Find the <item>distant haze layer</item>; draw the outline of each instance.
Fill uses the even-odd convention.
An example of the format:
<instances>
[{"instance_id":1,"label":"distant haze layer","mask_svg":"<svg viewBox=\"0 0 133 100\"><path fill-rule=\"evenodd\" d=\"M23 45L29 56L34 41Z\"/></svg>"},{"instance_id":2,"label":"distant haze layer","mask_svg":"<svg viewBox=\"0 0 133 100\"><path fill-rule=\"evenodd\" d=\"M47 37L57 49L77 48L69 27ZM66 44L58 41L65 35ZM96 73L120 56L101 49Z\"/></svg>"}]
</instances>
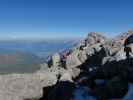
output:
<instances>
[{"instance_id":1,"label":"distant haze layer","mask_svg":"<svg viewBox=\"0 0 133 100\"><path fill-rule=\"evenodd\" d=\"M61 52L68 49L69 48L74 47L72 46L76 43L76 39L50 39L46 40L12 40L6 40L0 41L0 74L13 73L30 73L35 71L39 69L40 68L40 64L43 63L48 56L51 55L56 52Z\"/></svg>"}]
</instances>

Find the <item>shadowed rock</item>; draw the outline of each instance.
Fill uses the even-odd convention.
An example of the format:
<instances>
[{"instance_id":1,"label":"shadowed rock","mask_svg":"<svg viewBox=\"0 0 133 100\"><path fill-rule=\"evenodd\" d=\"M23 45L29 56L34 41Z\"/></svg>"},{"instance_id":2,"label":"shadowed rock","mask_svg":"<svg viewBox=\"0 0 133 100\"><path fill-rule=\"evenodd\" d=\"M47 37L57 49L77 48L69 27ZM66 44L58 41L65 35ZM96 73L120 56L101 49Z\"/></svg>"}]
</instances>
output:
<instances>
[{"instance_id":1,"label":"shadowed rock","mask_svg":"<svg viewBox=\"0 0 133 100\"><path fill-rule=\"evenodd\" d=\"M55 85L51 87L44 87L43 91L44 95L43 96L40 100L71 100L69 99L73 96L73 92L75 88L75 87L74 83L73 83L66 81L62 81L60 82Z\"/></svg>"}]
</instances>

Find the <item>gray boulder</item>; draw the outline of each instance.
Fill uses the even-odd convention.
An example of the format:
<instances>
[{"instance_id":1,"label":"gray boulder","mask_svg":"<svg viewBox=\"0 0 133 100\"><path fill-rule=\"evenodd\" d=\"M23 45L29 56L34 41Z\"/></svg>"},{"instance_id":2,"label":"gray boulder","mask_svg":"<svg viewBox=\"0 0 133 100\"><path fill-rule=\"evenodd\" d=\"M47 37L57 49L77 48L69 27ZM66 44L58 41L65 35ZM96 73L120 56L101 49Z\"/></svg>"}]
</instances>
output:
<instances>
[{"instance_id":1,"label":"gray boulder","mask_svg":"<svg viewBox=\"0 0 133 100\"><path fill-rule=\"evenodd\" d=\"M60 66L61 62L60 54L58 53L54 53L56 54L52 55L52 66L56 66L54 67Z\"/></svg>"},{"instance_id":2,"label":"gray boulder","mask_svg":"<svg viewBox=\"0 0 133 100\"><path fill-rule=\"evenodd\" d=\"M67 69L76 67L82 63L79 59L78 55L79 57L79 52L81 52L77 49L74 51L67 57L66 62L66 67Z\"/></svg>"},{"instance_id":3,"label":"gray boulder","mask_svg":"<svg viewBox=\"0 0 133 100\"><path fill-rule=\"evenodd\" d=\"M90 32L85 40L86 44L93 45L91 44L102 43L106 40L106 38L99 34L95 32Z\"/></svg>"}]
</instances>

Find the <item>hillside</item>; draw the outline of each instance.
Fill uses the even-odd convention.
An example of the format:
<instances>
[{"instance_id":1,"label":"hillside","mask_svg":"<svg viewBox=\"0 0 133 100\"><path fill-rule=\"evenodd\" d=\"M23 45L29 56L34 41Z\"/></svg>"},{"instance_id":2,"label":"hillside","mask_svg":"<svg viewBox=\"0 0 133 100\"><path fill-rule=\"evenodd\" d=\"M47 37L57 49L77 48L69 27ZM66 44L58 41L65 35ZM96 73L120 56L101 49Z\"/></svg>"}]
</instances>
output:
<instances>
[{"instance_id":1,"label":"hillside","mask_svg":"<svg viewBox=\"0 0 133 100\"><path fill-rule=\"evenodd\" d=\"M132 53L133 47L132 43L133 38L128 38L130 37L126 35L122 36L122 35L117 37L113 39L108 39L100 34L98 33L92 32L87 35L87 37L76 46L69 50L62 53L56 53L49 57L48 62L41 64L41 69L35 73L29 74L18 74L0 75L0 83L2 87L0 89L0 97L4 100L18 100L28 100L31 98L41 98L37 100L94 100L106 100L110 99L125 100L132 100L132 96L133 92L132 93L133 71L133 57ZM127 32L130 36L133 34L132 30ZM128 40L125 45L125 40Z\"/></svg>"}]
</instances>

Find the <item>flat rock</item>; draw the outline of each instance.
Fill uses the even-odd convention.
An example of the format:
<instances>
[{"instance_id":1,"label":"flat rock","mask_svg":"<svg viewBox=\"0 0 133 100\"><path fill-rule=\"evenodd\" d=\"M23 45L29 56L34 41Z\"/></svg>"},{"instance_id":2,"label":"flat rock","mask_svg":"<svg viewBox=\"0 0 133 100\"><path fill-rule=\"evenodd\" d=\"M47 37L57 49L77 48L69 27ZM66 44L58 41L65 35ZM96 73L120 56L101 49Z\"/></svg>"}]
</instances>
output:
<instances>
[{"instance_id":1,"label":"flat rock","mask_svg":"<svg viewBox=\"0 0 133 100\"><path fill-rule=\"evenodd\" d=\"M47 72L36 72L38 73L28 74L14 74L4 75L0 75L0 85L1 83L0 90L0 99L3 100L23 100L24 98L41 97L42 95L42 88L45 86L47 86L55 84L57 80L55 76L55 75L52 74Z\"/></svg>"}]
</instances>

